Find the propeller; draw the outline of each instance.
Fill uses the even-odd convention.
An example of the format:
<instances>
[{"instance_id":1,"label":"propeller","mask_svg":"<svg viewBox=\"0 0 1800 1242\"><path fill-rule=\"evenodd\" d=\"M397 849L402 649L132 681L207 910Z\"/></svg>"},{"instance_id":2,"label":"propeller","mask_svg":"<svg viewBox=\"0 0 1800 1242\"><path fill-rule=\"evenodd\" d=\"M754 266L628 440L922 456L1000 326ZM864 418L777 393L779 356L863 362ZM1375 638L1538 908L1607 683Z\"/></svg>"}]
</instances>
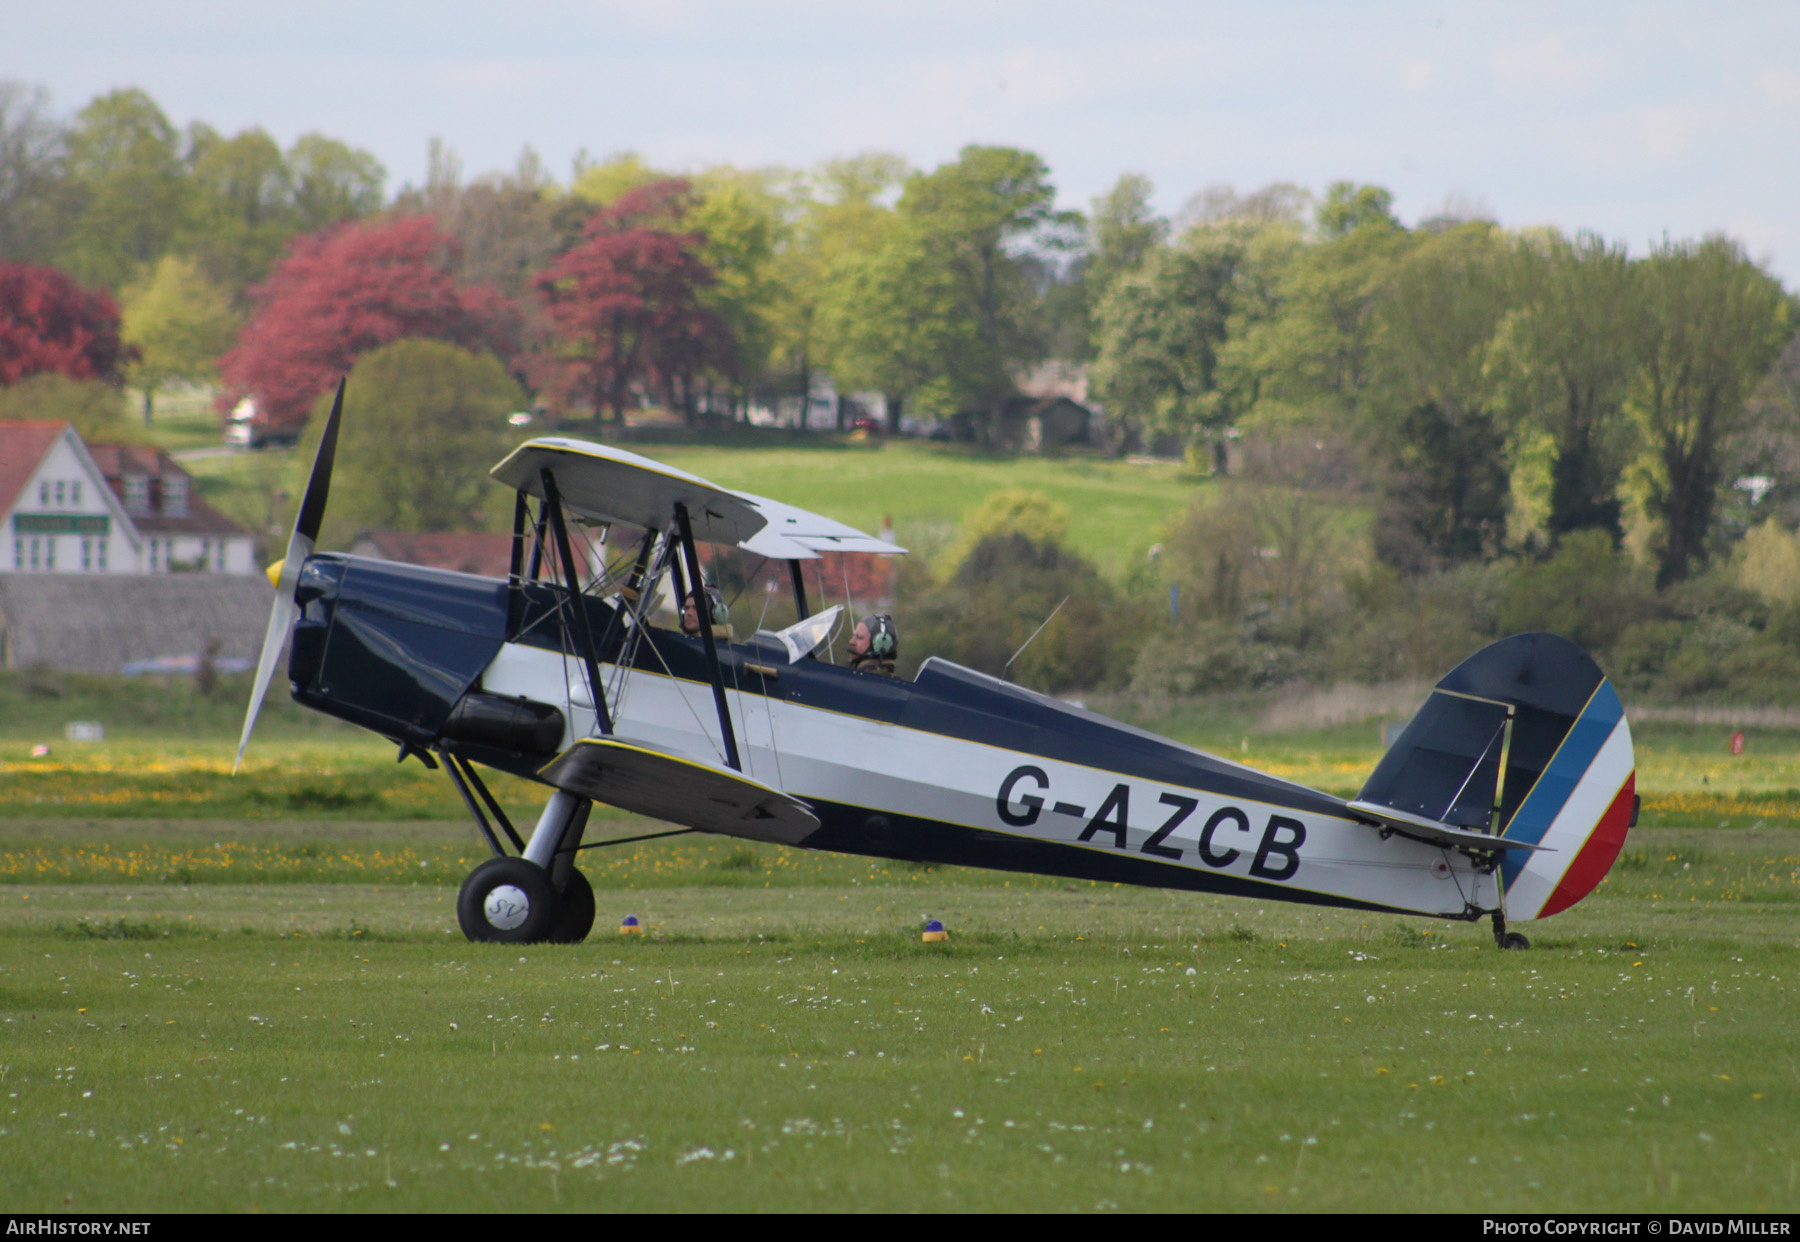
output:
<instances>
[{"instance_id":1,"label":"propeller","mask_svg":"<svg viewBox=\"0 0 1800 1242\"><path fill-rule=\"evenodd\" d=\"M304 563L315 547L326 507L346 384L340 380L286 553L272 572L277 570L274 601L233 769L235 774L241 763L269 684L293 623L300 613L295 600L297 578Z\"/></svg>"}]
</instances>

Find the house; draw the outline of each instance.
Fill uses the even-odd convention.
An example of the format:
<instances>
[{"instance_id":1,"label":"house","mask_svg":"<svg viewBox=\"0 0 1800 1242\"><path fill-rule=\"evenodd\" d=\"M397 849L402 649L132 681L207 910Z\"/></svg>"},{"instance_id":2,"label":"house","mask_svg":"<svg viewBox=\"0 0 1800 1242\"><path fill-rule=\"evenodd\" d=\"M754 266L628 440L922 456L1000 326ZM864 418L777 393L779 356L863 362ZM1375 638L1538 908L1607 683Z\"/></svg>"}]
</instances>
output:
<instances>
[{"instance_id":1,"label":"house","mask_svg":"<svg viewBox=\"0 0 1800 1242\"><path fill-rule=\"evenodd\" d=\"M191 477L166 451L144 446L94 444L88 450L145 543L141 572L160 573L186 570L246 574L258 573L253 534L207 505L194 492Z\"/></svg>"},{"instance_id":2,"label":"house","mask_svg":"<svg viewBox=\"0 0 1800 1242\"><path fill-rule=\"evenodd\" d=\"M745 410L746 421L755 426L831 431L855 429L859 422L887 431L895 430L893 412L885 395L878 392L840 393L830 375L814 371L804 392L798 385L766 387L752 394Z\"/></svg>"},{"instance_id":3,"label":"house","mask_svg":"<svg viewBox=\"0 0 1800 1242\"><path fill-rule=\"evenodd\" d=\"M511 571L512 535L481 532L407 532L387 530L362 530L350 548L351 554L505 579Z\"/></svg>"},{"instance_id":4,"label":"house","mask_svg":"<svg viewBox=\"0 0 1800 1242\"><path fill-rule=\"evenodd\" d=\"M0 424L0 515L9 538L0 539L0 573L147 574L190 570L255 575L254 536L194 496L191 477L164 451L144 446L86 445L68 423L3 420Z\"/></svg>"},{"instance_id":5,"label":"house","mask_svg":"<svg viewBox=\"0 0 1800 1242\"><path fill-rule=\"evenodd\" d=\"M1057 451L1064 448L1101 445L1105 443L1104 421L1101 415L1073 399L1063 396L1041 398L1015 395L1001 404L1000 438L1003 446L1029 452ZM945 421L941 438L972 443L984 442L990 434L992 419L988 412L964 411Z\"/></svg>"}]
</instances>

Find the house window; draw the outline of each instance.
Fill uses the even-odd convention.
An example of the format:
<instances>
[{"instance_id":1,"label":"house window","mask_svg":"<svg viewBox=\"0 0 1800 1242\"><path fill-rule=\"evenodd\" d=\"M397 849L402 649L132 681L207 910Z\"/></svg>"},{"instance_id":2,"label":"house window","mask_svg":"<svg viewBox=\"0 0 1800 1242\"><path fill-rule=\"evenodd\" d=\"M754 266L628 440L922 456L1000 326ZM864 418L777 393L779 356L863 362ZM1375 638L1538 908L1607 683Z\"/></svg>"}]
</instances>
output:
<instances>
[{"instance_id":1,"label":"house window","mask_svg":"<svg viewBox=\"0 0 1800 1242\"><path fill-rule=\"evenodd\" d=\"M188 479L185 475L172 474L163 476L163 509L166 514L181 515L188 513Z\"/></svg>"},{"instance_id":2,"label":"house window","mask_svg":"<svg viewBox=\"0 0 1800 1242\"><path fill-rule=\"evenodd\" d=\"M39 499L40 507L48 507L50 502L49 499L50 494L49 487L49 482L40 482L39 493Z\"/></svg>"},{"instance_id":3,"label":"house window","mask_svg":"<svg viewBox=\"0 0 1800 1242\"><path fill-rule=\"evenodd\" d=\"M158 559L158 541L154 539L148 540L148 566L151 571L155 571L159 568Z\"/></svg>"},{"instance_id":4,"label":"house window","mask_svg":"<svg viewBox=\"0 0 1800 1242\"><path fill-rule=\"evenodd\" d=\"M215 568L222 573L226 568L226 546L225 541L221 540L216 546L215 551Z\"/></svg>"},{"instance_id":5,"label":"house window","mask_svg":"<svg viewBox=\"0 0 1800 1242\"><path fill-rule=\"evenodd\" d=\"M14 566L15 570L25 568L25 547L23 539L14 539Z\"/></svg>"},{"instance_id":6,"label":"house window","mask_svg":"<svg viewBox=\"0 0 1800 1242\"><path fill-rule=\"evenodd\" d=\"M83 538L81 542L81 567L83 571L90 571L92 567L92 540Z\"/></svg>"},{"instance_id":7,"label":"house window","mask_svg":"<svg viewBox=\"0 0 1800 1242\"><path fill-rule=\"evenodd\" d=\"M60 508L65 507L66 499L66 482L60 480L55 482L54 487L54 501L55 507Z\"/></svg>"},{"instance_id":8,"label":"house window","mask_svg":"<svg viewBox=\"0 0 1800 1242\"><path fill-rule=\"evenodd\" d=\"M211 559L211 542L207 540L201 540L199 556L197 562L197 567L203 570L207 568Z\"/></svg>"},{"instance_id":9,"label":"house window","mask_svg":"<svg viewBox=\"0 0 1800 1242\"><path fill-rule=\"evenodd\" d=\"M56 566L56 547L59 540L54 537L47 537L45 541L46 548L45 565L46 570L54 570Z\"/></svg>"},{"instance_id":10,"label":"house window","mask_svg":"<svg viewBox=\"0 0 1800 1242\"><path fill-rule=\"evenodd\" d=\"M149 478L145 475L132 474L125 477L125 504L128 509L134 511L146 511L150 506Z\"/></svg>"},{"instance_id":11,"label":"house window","mask_svg":"<svg viewBox=\"0 0 1800 1242\"><path fill-rule=\"evenodd\" d=\"M103 539L98 542L98 569L103 572L107 570L108 566L108 544L107 540Z\"/></svg>"},{"instance_id":12,"label":"house window","mask_svg":"<svg viewBox=\"0 0 1800 1242\"><path fill-rule=\"evenodd\" d=\"M82 501L82 483L79 479L71 483L71 503L73 507L80 508Z\"/></svg>"},{"instance_id":13,"label":"house window","mask_svg":"<svg viewBox=\"0 0 1800 1242\"><path fill-rule=\"evenodd\" d=\"M40 569L40 539L34 538L29 541L30 558L30 569L35 570Z\"/></svg>"}]
</instances>

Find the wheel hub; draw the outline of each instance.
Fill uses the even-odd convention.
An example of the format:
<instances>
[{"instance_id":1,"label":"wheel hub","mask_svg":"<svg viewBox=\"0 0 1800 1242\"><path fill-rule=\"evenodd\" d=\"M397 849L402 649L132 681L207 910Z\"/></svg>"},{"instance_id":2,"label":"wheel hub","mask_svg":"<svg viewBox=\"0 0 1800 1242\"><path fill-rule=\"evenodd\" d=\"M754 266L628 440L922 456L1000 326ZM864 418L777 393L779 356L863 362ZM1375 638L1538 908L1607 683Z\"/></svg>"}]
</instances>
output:
<instances>
[{"instance_id":1,"label":"wheel hub","mask_svg":"<svg viewBox=\"0 0 1800 1242\"><path fill-rule=\"evenodd\" d=\"M510 884L496 886L486 897L484 903L484 914L489 924L500 930L509 931L520 927L530 915L530 898L521 888Z\"/></svg>"}]
</instances>

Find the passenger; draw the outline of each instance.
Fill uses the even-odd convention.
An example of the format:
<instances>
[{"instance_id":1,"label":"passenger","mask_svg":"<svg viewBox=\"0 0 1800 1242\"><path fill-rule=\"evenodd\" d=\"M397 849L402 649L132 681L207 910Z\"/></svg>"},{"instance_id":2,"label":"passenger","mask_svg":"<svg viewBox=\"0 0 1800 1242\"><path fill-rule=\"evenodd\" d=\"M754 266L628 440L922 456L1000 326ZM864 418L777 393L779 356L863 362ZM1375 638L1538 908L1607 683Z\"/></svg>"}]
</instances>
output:
<instances>
[{"instance_id":1,"label":"passenger","mask_svg":"<svg viewBox=\"0 0 1800 1242\"><path fill-rule=\"evenodd\" d=\"M859 621L849 644L850 668L855 671L894 676L898 645L897 630L891 616L884 614L873 614Z\"/></svg>"},{"instance_id":2,"label":"passenger","mask_svg":"<svg viewBox=\"0 0 1800 1242\"><path fill-rule=\"evenodd\" d=\"M704 590L715 640L721 642L733 642L736 638L729 623L730 611L721 594L715 587L707 586ZM700 625L695 593L690 593L685 599L679 625L683 634L691 636L700 636Z\"/></svg>"}]
</instances>

